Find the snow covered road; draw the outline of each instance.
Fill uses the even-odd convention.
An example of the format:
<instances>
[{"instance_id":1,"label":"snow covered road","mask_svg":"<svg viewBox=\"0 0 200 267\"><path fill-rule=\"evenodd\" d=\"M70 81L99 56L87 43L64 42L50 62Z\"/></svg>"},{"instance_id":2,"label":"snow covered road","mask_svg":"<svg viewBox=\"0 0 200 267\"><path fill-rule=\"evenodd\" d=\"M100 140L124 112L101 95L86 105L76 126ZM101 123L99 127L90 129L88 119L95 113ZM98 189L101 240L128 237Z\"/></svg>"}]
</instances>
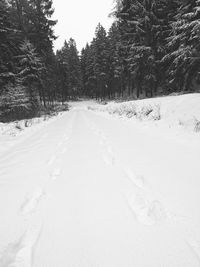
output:
<instances>
[{"instance_id":1,"label":"snow covered road","mask_svg":"<svg viewBox=\"0 0 200 267\"><path fill-rule=\"evenodd\" d=\"M127 122L87 110L87 102L73 103L73 109L49 123L0 155L0 267L144 267L195 267L200 265L200 166L199 162L200 142L190 144L170 139L141 128L139 123Z\"/></svg>"}]
</instances>

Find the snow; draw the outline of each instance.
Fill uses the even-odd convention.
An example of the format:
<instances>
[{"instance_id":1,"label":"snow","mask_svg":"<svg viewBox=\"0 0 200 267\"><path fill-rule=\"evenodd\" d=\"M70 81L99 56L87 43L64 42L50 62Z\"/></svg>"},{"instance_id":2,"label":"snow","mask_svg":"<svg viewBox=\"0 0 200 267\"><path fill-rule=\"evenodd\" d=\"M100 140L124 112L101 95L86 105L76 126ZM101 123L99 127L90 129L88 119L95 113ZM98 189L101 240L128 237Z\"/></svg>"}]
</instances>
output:
<instances>
[{"instance_id":1,"label":"snow","mask_svg":"<svg viewBox=\"0 0 200 267\"><path fill-rule=\"evenodd\" d=\"M28 135L34 134L34 132L48 123L55 119L55 118L48 115L45 115L40 117L29 119L21 120L8 123L4 123L0 122L0 153L8 149L18 141L22 139ZM61 112L57 115L61 116L63 112ZM46 133L43 137L44 139L45 137Z\"/></svg>"},{"instance_id":2,"label":"snow","mask_svg":"<svg viewBox=\"0 0 200 267\"><path fill-rule=\"evenodd\" d=\"M10 267L77 266L126 267L130 266L167 267L195 267L200 265L200 167L199 163L200 141L200 133L194 131L195 122L188 122L194 117L199 120L199 93L190 95L174 96L121 103L111 103L103 106L91 101L74 102L70 111L48 121L36 124L8 140L9 135L0 135L1 146L7 140L6 148L0 151L0 267ZM159 110L160 118L156 119L146 111L149 106L154 107L152 112ZM130 117L130 111L134 105L136 112ZM13 125L4 125L4 129L10 129ZM183 120L183 125L178 123Z\"/></svg>"},{"instance_id":3,"label":"snow","mask_svg":"<svg viewBox=\"0 0 200 267\"><path fill-rule=\"evenodd\" d=\"M93 105L88 107L89 109L107 112L110 114L115 114L126 117L131 118L136 118L140 120L161 121L166 123L170 127L174 127L181 126L187 130L196 132L200 131L200 107L199 109L200 101L200 93L190 94L176 96L160 97L151 99L147 99L134 101L130 101L121 103L111 102L106 105Z\"/></svg>"}]
</instances>

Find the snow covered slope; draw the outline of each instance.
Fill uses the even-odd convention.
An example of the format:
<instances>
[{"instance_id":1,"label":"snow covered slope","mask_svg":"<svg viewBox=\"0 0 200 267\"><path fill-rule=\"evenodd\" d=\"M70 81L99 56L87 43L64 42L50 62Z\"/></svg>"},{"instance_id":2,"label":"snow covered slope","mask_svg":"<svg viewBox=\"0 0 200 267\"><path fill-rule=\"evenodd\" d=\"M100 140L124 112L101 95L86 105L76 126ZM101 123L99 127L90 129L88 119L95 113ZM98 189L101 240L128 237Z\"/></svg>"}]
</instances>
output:
<instances>
[{"instance_id":1,"label":"snow covered slope","mask_svg":"<svg viewBox=\"0 0 200 267\"><path fill-rule=\"evenodd\" d=\"M122 120L117 117L109 116L102 112L94 112L86 108L90 106L96 109L95 102L75 102L72 109L68 112L37 129L31 134L24 135L23 140L14 144L10 149L0 153L0 267L61 267L65 266L74 267L177 267L200 267L200 166L199 162L200 146L199 132L194 139L192 134L183 142L179 142L179 137L169 138L160 131L160 126L149 125L149 121L143 123L139 120Z\"/></svg>"},{"instance_id":2,"label":"snow covered slope","mask_svg":"<svg viewBox=\"0 0 200 267\"><path fill-rule=\"evenodd\" d=\"M56 119L56 116L45 115L40 117L36 118L22 120L6 123L4 123L0 122L0 154L4 151L8 149L21 140L22 140L28 136L26 135L31 135L40 128L44 126L52 121ZM61 116L62 115L61 111L57 116Z\"/></svg>"},{"instance_id":3,"label":"snow covered slope","mask_svg":"<svg viewBox=\"0 0 200 267\"><path fill-rule=\"evenodd\" d=\"M199 92L194 94L190 94L175 96L161 97L134 101L130 101L121 103L112 102L106 105L95 105L89 106L89 109L109 112L111 114L115 114L126 117L131 118L136 118L140 120L158 121L163 122L170 127L176 128L180 126L186 130L191 131L200 132L200 96Z\"/></svg>"}]
</instances>

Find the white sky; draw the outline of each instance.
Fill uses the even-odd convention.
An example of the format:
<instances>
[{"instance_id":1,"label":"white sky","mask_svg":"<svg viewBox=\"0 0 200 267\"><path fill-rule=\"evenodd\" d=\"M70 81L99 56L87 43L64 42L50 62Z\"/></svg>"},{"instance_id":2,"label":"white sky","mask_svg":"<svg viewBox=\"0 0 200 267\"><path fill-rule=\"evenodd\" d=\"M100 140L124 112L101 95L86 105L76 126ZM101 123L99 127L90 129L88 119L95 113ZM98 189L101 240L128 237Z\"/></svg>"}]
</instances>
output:
<instances>
[{"instance_id":1,"label":"white sky","mask_svg":"<svg viewBox=\"0 0 200 267\"><path fill-rule=\"evenodd\" d=\"M111 12L113 8L113 0L53 0L55 11L53 18L58 20L58 22L54 29L55 29L55 33L58 38L54 44L55 49L60 49L63 45L65 38L67 41L71 37L76 40L77 46L79 51L85 46L86 42L90 42L94 36L95 28L99 22L108 30L112 23L112 19L107 17Z\"/></svg>"}]
</instances>

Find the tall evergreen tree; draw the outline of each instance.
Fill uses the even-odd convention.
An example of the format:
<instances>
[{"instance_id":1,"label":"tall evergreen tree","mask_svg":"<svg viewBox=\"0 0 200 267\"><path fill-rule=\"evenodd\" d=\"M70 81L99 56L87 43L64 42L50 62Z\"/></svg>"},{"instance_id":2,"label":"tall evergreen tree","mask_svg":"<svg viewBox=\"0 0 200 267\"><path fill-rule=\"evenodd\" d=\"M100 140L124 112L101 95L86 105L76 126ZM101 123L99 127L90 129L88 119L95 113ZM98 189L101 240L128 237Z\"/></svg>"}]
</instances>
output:
<instances>
[{"instance_id":1,"label":"tall evergreen tree","mask_svg":"<svg viewBox=\"0 0 200 267\"><path fill-rule=\"evenodd\" d=\"M137 91L138 98L141 92L144 90L147 96L150 92L151 97L155 91L156 93L159 82L160 76L159 78L160 61L163 55L163 51L164 37L162 33L166 20L167 2L160 0L142 0L138 1L136 0L132 1L124 0L121 8L117 15L120 20L122 39L122 46L126 53L125 55L128 69L127 75L129 76L128 80L133 78Z\"/></svg>"},{"instance_id":2,"label":"tall evergreen tree","mask_svg":"<svg viewBox=\"0 0 200 267\"><path fill-rule=\"evenodd\" d=\"M95 33L94 44L94 73L96 80L96 96L102 98L103 98L107 95L108 79L108 56L109 58L108 49L108 40L106 31L103 26L99 23L97 27Z\"/></svg>"},{"instance_id":3,"label":"tall evergreen tree","mask_svg":"<svg viewBox=\"0 0 200 267\"><path fill-rule=\"evenodd\" d=\"M123 59L121 55L120 38L119 26L118 22L114 22L109 30L108 34L109 48L109 73L108 84L111 98L112 97L116 95L116 92L120 97L123 93Z\"/></svg>"},{"instance_id":4,"label":"tall evergreen tree","mask_svg":"<svg viewBox=\"0 0 200 267\"><path fill-rule=\"evenodd\" d=\"M200 82L200 77L199 73L200 69L200 36L199 34L200 30L200 26L199 22L200 18L200 3L198 0L186 1L186 0L180 2L178 11L171 24L171 35L168 39L169 52L163 59L164 62L168 62L170 64L169 73L169 77L171 86L177 88L178 91L187 90L191 89L196 84Z\"/></svg>"},{"instance_id":5,"label":"tall evergreen tree","mask_svg":"<svg viewBox=\"0 0 200 267\"><path fill-rule=\"evenodd\" d=\"M76 45L76 43L74 39L70 38L69 43L68 41L69 49L69 56L68 60L69 68L69 84L72 95L76 96L80 95L82 87L82 82L81 67L79 55Z\"/></svg>"},{"instance_id":6,"label":"tall evergreen tree","mask_svg":"<svg viewBox=\"0 0 200 267\"><path fill-rule=\"evenodd\" d=\"M35 49L31 43L27 40L26 39L20 47L22 54L17 57L19 60L19 71L17 75L18 79L20 79L22 85L26 87L28 95L29 95L30 103L32 105L33 109L37 109L38 104L39 100L39 91L38 89L41 85L41 73L44 69L44 67L40 59L35 51Z\"/></svg>"},{"instance_id":7,"label":"tall evergreen tree","mask_svg":"<svg viewBox=\"0 0 200 267\"><path fill-rule=\"evenodd\" d=\"M68 95L75 97L81 94L82 84L82 83L81 62L79 56L78 49L77 51L76 43L74 39L70 38L71 39L67 42L65 41L63 48L59 51L57 51L57 59L58 57L60 64L61 69L62 67L63 74L62 83L66 90Z\"/></svg>"},{"instance_id":8,"label":"tall evergreen tree","mask_svg":"<svg viewBox=\"0 0 200 267\"><path fill-rule=\"evenodd\" d=\"M93 38L93 40L90 45L86 45L84 52L81 56L82 67L82 72L84 85L85 94L88 96L92 97L96 96L96 90L97 84L96 77L94 73L95 59L94 61L95 55L95 38ZM85 69L83 69L84 68L85 66Z\"/></svg>"},{"instance_id":9,"label":"tall evergreen tree","mask_svg":"<svg viewBox=\"0 0 200 267\"><path fill-rule=\"evenodd\" d=\"M15 40L14 31L16 34L16 32L12 23L10 15L10 10L8 5L6 1L2 0L0 3L0 87L11 79L13 78L14 67L13 56L16 54L17 50L15 46Z\"/></svg>"}]
</instances>

